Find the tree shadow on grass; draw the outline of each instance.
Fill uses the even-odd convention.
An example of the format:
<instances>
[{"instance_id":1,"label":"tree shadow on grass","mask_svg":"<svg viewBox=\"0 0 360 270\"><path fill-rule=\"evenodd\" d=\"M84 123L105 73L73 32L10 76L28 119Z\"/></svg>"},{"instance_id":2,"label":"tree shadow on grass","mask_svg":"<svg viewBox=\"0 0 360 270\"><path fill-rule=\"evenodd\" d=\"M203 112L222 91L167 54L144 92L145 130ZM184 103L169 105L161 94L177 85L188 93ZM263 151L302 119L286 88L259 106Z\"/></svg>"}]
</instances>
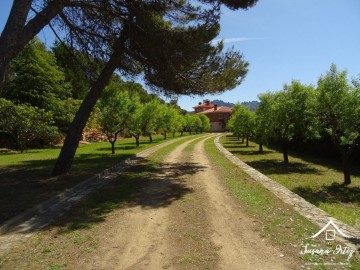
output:
<instances>
[{"instance_id":1,"label":"tree shadow on grass","mask_svg":"<svg viewBox=\"0 0 360 270\"><path fill-rule=\"evenodd\" d=\"M323 173L319 170L303 163L295 162L293 162L286 164L281 161L262 159L263 160L245 162L252 167L266 175L269 174L288 174L292 173L309 174L321 174Z\"/></svg>"},{"instance_id":2,"label":"tree shadow on grass","mask_svg":"<svg viewBox=\"0 0 360 270\"><path fill-rule=\"evenodd\" d=\"M318 206L322 203L349 203L360 204L360 187L351 187L342 185L337 183L333 183L333 184L320 187L320 188L315 189L308 187L297 187L291 190L306 200L315 205Z\"/></svg>"},{"instance_id":3,"label":"tree shadow on grass","mask_svg":"<svg viewBox=\"0 0 360 270\"><path fill-rule=\"evenodd\" d=\"M67 233L76 230L90 228L95 224L104 221L107 215L117 209L122 208L130 208L140 207L145 210L150 209L167 207L175 201L180 199L185 195L193 191L186 185L186 178L199 172L206 168L197 163L163 163L159 165L155 165L145 159L136 158L140 164L130 167L127 170L117 173L115 179L96 191L72 208L72 210L60 219L59 218L70 206L62 203L56 207L49 205L42 209L29 220L28 226L21 232L25 234L37 231L45 226L50 226L60 227L60 233ZM9 228L8 232L18 230L15 223ZM106 177L89 183L90 186L97 182L106 180ZM71 196L65 201L70 201L78 195L71 193ZM58 220L51 225L48 224L50 220ZM67 177L57 181L68 181Z\"/></svg>"},{"instance_id":4,"label":"tree shadow on grass","mask_svg":"<svg viewBox=\"0 0 360 270\"><path fill-rule=\"evenodd\" d=\"M50 174L55 163L56 159L36 160L29 160L20 162L0 169L0 224L11 218L65 190L88 178L104 169L119 163L133 155L127 154L118 154L114 156L110 154L78 154L75 159L70 173L61 176L53 177Z\"/></svg>"}]
</instances>

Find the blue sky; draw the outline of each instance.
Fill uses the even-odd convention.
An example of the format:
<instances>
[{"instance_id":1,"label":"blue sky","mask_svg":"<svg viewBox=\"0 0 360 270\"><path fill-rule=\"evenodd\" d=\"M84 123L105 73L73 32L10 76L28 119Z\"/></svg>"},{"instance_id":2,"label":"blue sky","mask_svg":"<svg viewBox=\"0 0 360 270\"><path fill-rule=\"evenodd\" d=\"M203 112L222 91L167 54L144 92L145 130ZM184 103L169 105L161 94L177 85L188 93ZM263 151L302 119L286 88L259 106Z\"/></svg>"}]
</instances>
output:
<instances>
[{"instance_id":1,"label":"blue sky","mask_svg":"<svg viewBox=\"0 0 360 270\"><path fill-rule=\"evenodd\" d=\"M221 31L219 38L224 39L226 47L233 47L244 54L245 59L250 63L249 72L243 83L235 89L216 96L194 97L179 97L178 103L183 108L189 110L204 98L219 99L230 102L247 101L256 100L259 93L278 90L282 89L284 83L290 83L292 79L299 80L303 83L316 85L319 76L327 71L333 62L341 69L347 69L350 78L360 75L360 0L259 0L256 6L246 11L231 11L224 8L221 23ZM12 0L2 0L0 4L0 29L2 29L7 18ZM46 30L38 34L41 39L52 43L53 38Z\"/></svg>"}]
</instances>

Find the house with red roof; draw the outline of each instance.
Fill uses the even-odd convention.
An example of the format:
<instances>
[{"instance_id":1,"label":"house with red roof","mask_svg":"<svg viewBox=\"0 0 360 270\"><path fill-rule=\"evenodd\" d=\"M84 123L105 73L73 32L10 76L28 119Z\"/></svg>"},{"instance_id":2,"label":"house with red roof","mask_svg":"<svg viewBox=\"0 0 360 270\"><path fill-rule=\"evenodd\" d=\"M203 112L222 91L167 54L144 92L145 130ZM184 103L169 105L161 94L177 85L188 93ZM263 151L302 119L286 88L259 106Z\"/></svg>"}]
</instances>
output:
<instances>
[{"instance_id":1,"label":"house with red roof","mask_svg":"<svg viewBox=\"0 0 360 270\"><path fill-rule=\"evenodd\" d=\"M195 111L196 115L197 114L203 113L209 118L211 126L210 132L221 132L226 130L226 125L231 116L232 110L230 107L223 106L219 106L219 107L215 104L212 103L208 100L204 100L202 104L200 101L198 105L193 107Z\"/></svg>"}]
</instances>

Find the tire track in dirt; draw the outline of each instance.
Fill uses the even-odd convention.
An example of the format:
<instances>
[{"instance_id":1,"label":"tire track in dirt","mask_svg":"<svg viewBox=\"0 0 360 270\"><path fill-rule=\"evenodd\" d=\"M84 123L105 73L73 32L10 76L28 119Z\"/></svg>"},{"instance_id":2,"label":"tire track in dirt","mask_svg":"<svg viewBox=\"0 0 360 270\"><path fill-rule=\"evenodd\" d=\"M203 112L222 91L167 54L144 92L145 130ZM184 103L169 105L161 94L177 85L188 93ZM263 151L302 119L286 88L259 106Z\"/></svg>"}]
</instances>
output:
<instances>
[{"instance_id":1,"label":"tire track in dirt","mask_svg":"<svg viewBox=\"0 0 360 270\"><path fill-rule=\"evenodd\" d=\"M107 222L105 231L101 238L97 249L90 255L84 257L75 265L81 269L165 269L172 266L174 253L170 251L174 248L174 243L169 241L171 233L169 229L173 208L173 204L185 194L191 192L191 189L184 185L182 180L185 174L195 173L199 169L193 164L186 164L182 158L182 152L185 147L198 138L184 142L167 155L162 165L161 171L154 174L149 184L145 185L139 193L135 195L136 206L119 210L118 213L114 214Z\"/></svg>"},{"instance_id":2,"label":"tire track in dirt","mask_svg":"<svg viewBox=\"0 0 360 270\"><path fill-rule=\"evenodd\" d=\"M129 270L188 269L222 269L226 270L245 269L294 269L291 258L281 258L279 251L261 238L251 218L242 211L237 200L228 192L206 154L204 144L206 139L214 136L207 136L203 138L198 138L187 141L178 146L165 157L161 170L154 172L150 180L135 197L136 204L115 211L99 229L100 239L97 247L92 253L81 256L74 267L78 269L125 269ZM194 145L193 150L187 148L193 141Z\"/></svg>"},{"instance_id":3,"label":"tire track in dirt","mask_svg":"<svg viewBox=\"0 0 360 270\"><path fill-rule=\"evenodd\" d=\"M280 257L281 252L272 246L266 243L255 230L253 220L243 212L233 196L229 194L218 176L205 152L204 144L205 139L196 145L193 158L198 161L200 165L207 168L199 173L192 179L196 182L201 183L203 191L207 193L207 203L206 214L210 221L209 225L212 229L212 239L219 248L220 257L216 269L291 269L293 268L291 259L287 258L286 260Z\"/></svg>"}]
</instances>

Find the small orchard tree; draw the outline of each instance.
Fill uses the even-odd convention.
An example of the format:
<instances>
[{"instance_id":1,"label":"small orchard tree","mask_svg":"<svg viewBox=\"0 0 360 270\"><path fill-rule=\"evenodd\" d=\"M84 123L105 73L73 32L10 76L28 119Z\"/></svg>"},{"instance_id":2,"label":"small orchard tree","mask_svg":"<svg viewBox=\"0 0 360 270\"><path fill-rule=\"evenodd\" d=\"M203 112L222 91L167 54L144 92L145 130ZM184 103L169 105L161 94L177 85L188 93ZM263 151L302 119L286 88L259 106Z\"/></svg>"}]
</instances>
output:
<instances>
[{"instance_id":1,"label":"small orchard tree","mask_svg":"<svg viewBox=\"0 0 360 270\"><path fill-rule=\"evenodd\" d=\"M130 109L131 107L131 101L127 92L120 91L116 88L111 85L105 89L101 98L98 103L99 110L99 114L98 118L100 126L102 131L106 136L110 144L111 144L112 154L115 154L115 143L117 140L120 133L125 131L126 124L132 112Z\"/></svg>"},{"instance_id":2,"label":"small orchard tree","mask_svg":"<svg viewBox=\"0 0 360 270\"><path fill-rule=\"evenodd\" d=\"M348 82L346 71L338 71L335 64L333 64L325 76L321 76L318 81L317 92L317 109L320 125L331 137L333 143L340 153L342 162L344 178L344 185L348 185L351 183L351 179L349 165L349 158L355 148L359 146L360 140L360 85L359 80L354 80L352 85Z\"/></svg>"},{"instance_id":3,"label":"small orchard tree","mask_svg":"<svg viewBox=\"0 0 360 270\"><path fill-rule=\"evenodd\" d=\"M200 114L198 115L200 120L201 120L201 125L200 130L201 134L202 132L206 132L210 130L211 127L210 120L207 116L203 114Z\"/></svg>"},{"instance_id":4,"label":"small orchard tree","mask_svg":"<svg viewBox=\"0 0 360 270\"><path fill-rule=\"evenodd\" d=\"M175 137L176 132L180 132L183 128L184 123L183 120L183 116L182 116L177 108L173 107L177 112L178 113L174 114L173 124L171 129L173 138Z\"/></svg>"},{"instance_id":5,"label":"small orchard tree","mask_svg":"<svg viewBox=\"0 0 360 270\"><path fill-rule=\"evenodd\" d=\"M255 112L255 118L254 139L257 144L258 142L259 148L259 152L263 154L263 145L268 143L271 138L272 134L272 125L271 116L272 108L271 110L273 96L270 94L262 94L259 98L261 102L259 104Z\"/></svg>"},{"instance_id":6,"label":"small orchard tree","mask_svg":"<svg viewBox=\"0 0 360 270\"><path fill-rule=\"evenodd\" d=\"M48 141L53 141L59 136L57 127L53 126L53 121L51 113L45 111L28 105L15 105L11 102L4 99L0 99L0 130L10 134L13 137L17 144L21 153L23 153L26 148L28 143L36 139L42 139Z\"/></svg>"},{"instance_id":7,"label":"small orchard tree","mask_svg":"<svg viewBox=\"0 0 360 270\"><path fill-rule=\"evenodd\" d=\"M242 136L246 138L246 146L249 146L249 138L253 135L255 126L255 118L254 113L250 111L249 107L245 107L238 104L234 109L231 117L229 121L228 127L238 139L239 141L240 136Z\"/></svg>"},{"instance_id":8,"label":"small orchard tree","mask_svg":"<svg viewBox=\"0 0 360 270\"><path fill-rule=\"evenodd\" d=\"M144 107L141 105L139 97L135 94L131 99L131 103L129 107L129 111L131 112L129 115L125 125L126 125L127 132L133 137L134 137L136 142L136 146L139 146L140 142L139 144L140 137L143 131L143 120L144 122L143 115Z\"/></svg>"},{"instance_id":9,"label":"small orchard tree","mask_svg":"<svg viewBox=\"0 0 360 270\"><path fill-rule=\"evenodd\" d=\"M158 122L158 128L164 135L164 139L168 138L167 137L167 132L172 132L176 127L176 121L177 116L179 113L177 109L169 106L165 104L161 104L160 106Z\"/></svg>"},{"instance_id":10,"label":"small orchard tree","mask_svg":"<svg viewBox=\"0 0 360 270\"><path fill-rule=\"evenodd\" d=\"M158 99L153 99L153 100L147 103L143 106L142 115L142 132L144 135L149 137L150 142L152 142L152 136L156 131L158 124L159 120L160 108L160 103Z\"/></svg>"},{"instance_id":11,"label":"small orchard tree","mask_svg":"<svg viewBox=\"0 0 360 270\"><path fill-rule=\"evenodd\" d=\"M300 133L302 139L312 138L318 136L316 126L317 126L314 108L314 101L315 93L312 86L306 86L294 80L290 85L284 85L284 90L259 96L260 100L260 108L264 112L258 115L258 122L264 125L264 127L269 128L269 134L267 129L265 135L272 139L274 139L280 143L282 148L284 163L288 164L288 143ZM264 99L265 104L261 105Z\"/></svg>"},{"instance_id":12,"label":"small orchard tree","mask_svg":"<svg viewBox=\"0 0 360 270\"><path fill-rule=\"evenodd\" d=\"M240 140L240 136L244 135L242 133L241 125L240 125L242 118L241 120L240 114L236 113L233 109L233 111L232 115L227 123L227 129L231 131L233 134L233 135L237 137L238 141Z\"/></svg>"}]
</instances>

